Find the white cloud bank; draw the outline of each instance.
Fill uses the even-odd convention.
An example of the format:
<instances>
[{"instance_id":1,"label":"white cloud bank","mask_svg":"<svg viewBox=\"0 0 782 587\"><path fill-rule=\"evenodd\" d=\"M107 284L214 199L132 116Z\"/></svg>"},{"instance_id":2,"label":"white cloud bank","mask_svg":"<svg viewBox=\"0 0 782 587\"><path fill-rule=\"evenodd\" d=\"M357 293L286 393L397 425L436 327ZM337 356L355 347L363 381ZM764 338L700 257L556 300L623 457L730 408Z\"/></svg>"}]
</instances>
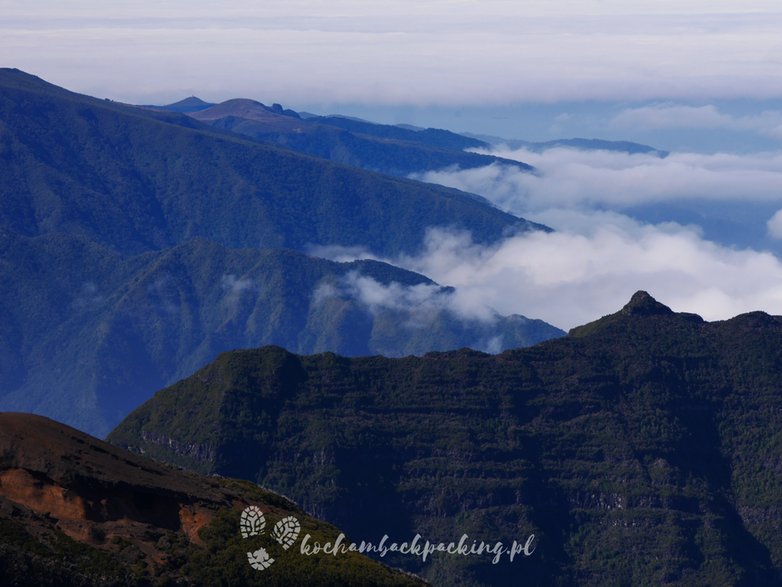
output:
<instances>
[{"instance_id":1,"label":"white cloud bank","mask_svg":"<svg viewBox=\"0 0 782 587\"><path fill-rule=\"evenodd\" d=\"M351 102L398 104L499 104L526 101L774 97L782 96L782 78L777 74L782 57L782 10L777 2L758 0L705 2L700 0L627 2L588 0L510 2L502 0L404 0L259 3L241 0L225 4L195 0L116 2L77 1L69 2L9 0L1 2L0 49L4 65L18 67L79 91L135 102L177 99L192 91L214 100L243 96L290 103Z\"/></svg>"},{"instance_id":2,"label":"white cloud bank","mask_svg":"<svg viewBox=\"0 0 782 587\"><path fill-rule=\"evenodd\" d=\"M537 175L498 165L472 170L447 170L423 175L423 179L484 195L505 210L546 223L557 230L553 234L536 233L510 238L493 247L476 246L466 235L433 229L420 255L390 261L456 288L461 304L493 307L502 314L521 313L567 329L620 309L635 291L643 289L676 310L698 313L708 320L726 319L743 312L761 310L782 315L782 262L771 252L722 246L704 239L699 227L667 223L648 226L623 215L622 209L635 204L674 201L683 197L703 200L705 211L712 201L742 202L749 206L754 202L782 202L782 154L727 155L673 154L666 158L613 152L554 149L541 153L501 150L492 153L536 165ZM768 221L769 235L782 239L782 210Z\"/></svg>"},{"instance_id":3,"label":"white cloud bank","mask_svg":"<svg viewBox=\"0 0 782 587\"><path fill-rule=\"evenodd\" d=\"M569 232L533 233L508 239L494 247L483 247L472 242L468 234L436 229L430 231L422 254L389 261L431 277L440 283L456 287L455 297L463 308L494 308L502 314L518 313L541 319L565 329L591 321L621 308L636 290L644 289L675 310L697 313L709 320L727 319L743 312L761 309L782 315L782 263L771 253L725 248L701 239L696 232L683 228L636 226L631 230L605 225L588 235ZM330 256L343 260L356 257L355 251L341 258L333 248Z\"/></svg>"},{"instance_id":4,"label":"white cloud bank","mask_svg":"<svg viewBox=\"0 0 782 587\"><path fill-rule=\"evenodd\" d=\"M767 222L767 229L768 233L772 238L777 239L782 239L782 209L779 209Z\"/></svg>"},{"instance_id":5,"label":"white cloud bank","mask_svg":"<svg viewBox=\"0 0 782 587\"><path fill-rule=\"evenodd\" d=\"M415 176L424 181L441 184L485 196L501 208L522 216L533 215L559 208L606 206L618 209L644 203L672 201L683 198L729 201L782 201L782 152L745 155L723 154L674 153L663 159L653 155L557 148L538 153L525 150L510 150L499 148L489 154L530 163L538 170L537 174L526 173L512 167L497 165L467 170L448 169Z\"/></svg>"},{"instance_id":6,"label":"white cloud bank","mask_svg":"<svg viewBox=\"0 0 782 587\"><path fill-rule=\"evenodd\" d=\"M353 299L364 305L369 312L375 315L385 310L404 312L410 315L406 326L412 329L426 328L441 312L448 312L462 320L489 323L495 322L499 315L487 305L467 303L465 299L451 291L447 291L438 285L424 283L409 286L394 282L383 284L371 277L352 271L336 281L319 284L313 294L313 303L317 305L331 298L346 298ZM369 258L373 255L353 248L329 247L312 251L323 257L338 259Z\"/></svg>"}]
</instances>

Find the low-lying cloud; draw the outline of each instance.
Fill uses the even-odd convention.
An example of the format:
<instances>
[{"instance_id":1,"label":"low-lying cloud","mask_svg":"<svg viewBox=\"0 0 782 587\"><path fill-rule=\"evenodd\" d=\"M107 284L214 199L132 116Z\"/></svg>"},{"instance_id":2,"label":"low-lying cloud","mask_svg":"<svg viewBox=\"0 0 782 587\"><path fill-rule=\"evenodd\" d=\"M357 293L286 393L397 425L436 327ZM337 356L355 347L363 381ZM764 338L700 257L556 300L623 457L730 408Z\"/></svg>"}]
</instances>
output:
<instances>
[{"instance_id":1,"label":"low-lying cloud","mask_svg":"<svg viewBox=\"0 0 782 587\"><path fill-rule=\"evenodd\" d=\"M256 283L250 277L238 277L233 274L226 274L222 276L221 284L224 295L223 299L223 303L231 312L236 312L240 306L243 296L247 292L252 291L257 289Z\"/></svg>"},{"instance_id":2,"label":"low-lying cloud","mask_svg":"<svg viewBox=\"0 0 782 587\"><path fill-rule=\"evenodd\" d=\"M80 289L74 298L72 303L72 307L78 309L93 309L102 305L105 299L95 282L89 281L83 283Z\"/></svg>"},{"instance_id":3,"label":"low-lying cloud","mask_svg":"<svg viewBox=\"0 0 782 587\"><path fill-rule=\"evenodd\" d=\"M457 295L466 303L491 305L503 314L513 312L543 319L559 327L569 328L618 310L636 290L644 289L677 310L698 313L711 320L728 318L753 309L782 314L782 264L773 253L718 244L705 238L700 226L667 222L647 224L627 216L625 210L640 204L674 203L687 199L703 201L702 211L706 216L715 202L730 202L745 205L782 203L782 153L764 153L748 155L680 153L661 158L654 155L558 148L540 152L500 149L491 153L533 164L539 172L534 174L499 165L469 170L450 169L425 174L419 178L483 195L503 209L552 226L556 232L521 235L488 248L475 245L467 235L433 229L421 255L391 261L457 288ZM782 238L782 212L778 212L757 230L774 238Z\"/></svg>"},{"instance_id":4,"label":"low-lying cloud","mask_svg":"<svg viewBox=\"0 0 782 587\"><path fill-rule=\"evenodd\" d=\"M252 279L244 277L238 278L233 274L227 274L222 276L221 284L223 289L228 296L236 296L255 287L254 281Z\"/></svg>"},{"instance_id":5,"label":"low-lying cloud","mask_svg":"<svg viewBox=\"0 0 782 587\"><path fill-rule=\"evenodd\" d=\"M777 239L782 239L782 209L779 209L767 222L767 229L768 233L772 238Z\"/></svg>"},{"instance_id":6,"label":"low-lying cloud","mask_svg":"<svg viewBox=\"0 0 782 587\"><path fill-rule=\"evenodd\" d=\"M485 303L472 303L463 296L456 294L452 288L447 289L431 283L422 283L414 285L406 285L396 282L382 283L357 271L352 271L339 278L321 283L313 293L312 304L316 307L335 299L356 301L376 319L393 322L415 336L430 328L437 330L443 326L442 319L459 321L464 329L463 334L469 332L468 339L462 342L474 349L489 353L499 353L505 348L503 335L496 332L494 328L500 318L499 314ZM340 254L339 248L330 247L330 251L334 257L351 257L357 254L355 249L346 249Z\"/></svg>"},{"instance_id":7,"label":"low-lying cloud","mask_svg":"<svg viewBox=\"0 0 782 587\"><path fill-rule=\"evenodd\" d=\"M424 181L441 184L485 196L501 208L519 215L531 215L554 208L597 207L620 209L641 204L672 201L684 198L704 200L782 201L782 152L743 155L720 153L716 154L674 153L664 158L651 154L630 154L621 152L591 151L563 148L550 149L539 153L523 149L515 150L499 148L486 153L531 164L537 168L538 174L527 173L512 167L497 164L482 168L465 170L449 169L425 173L415 177Z\"/></svg>"},{"instance_id":8,"label":"low-lying cloud","mask_svg":"<svg viewBox=\"0 0 782 587\"><path fill-rule=\"evenodd\" d=\"M412 285L404 285L397 282L381 283L369 276L363 275L355 271L351 271L338 280L319 284L313 295L313 304L320 304L331 298L343 298L356 300L374 315L389 310L408 314L407 327L412 328L424 328L442 312L448 312L462 320L494 323L498 314L485 304L464 303L464 299L438 285L427 283ZM372 254L354 249L343 249L332 247L328 249L320 249L318 254L338 259L369 258Z\"/></svg>"},{"instance_id":9,"label":"low-lying cloud","mask_svg":"<svg viewBox=\"0 0 782 587\"><path fill-rule=\"evenodd\" d=\"M455 286L454 302L463 308L494 308L502 314L516 313L541 319L565 329L591 321L621 308L636 290L644 289L675 310L697 313L709 320L727 319L743 312L761 309L773 313L782 313L782 264L772 253L726 248L702 239L696 231L683 227L633 226L629 229L605 224L588 235L571 232L531 233L511 238L489 248L475 244L467 233L438 229L430 230L421 254L388 261L429 276L440 283ZM330 254L340 260L355 257L355 251L341 258L333 248Z\"/></svg>"}]
</instances>

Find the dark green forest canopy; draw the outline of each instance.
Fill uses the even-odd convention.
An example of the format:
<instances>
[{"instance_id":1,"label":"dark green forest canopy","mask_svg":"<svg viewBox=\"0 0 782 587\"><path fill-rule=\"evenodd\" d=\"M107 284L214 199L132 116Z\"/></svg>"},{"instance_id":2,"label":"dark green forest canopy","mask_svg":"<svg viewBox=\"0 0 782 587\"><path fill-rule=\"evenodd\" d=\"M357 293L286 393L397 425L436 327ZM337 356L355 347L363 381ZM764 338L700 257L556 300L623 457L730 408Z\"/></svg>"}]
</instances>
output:
<instances>
[{"instance_id":1,"label":"dark green forest canopy","mask_svg":"<svg viewBox=\"0 0 782 587\"><path fill-rule=\"evenodd\" d=\"M780 427L782 423L782 319L758 312L711 324L692 314L677 314L640 291L622 311L572 331L568 337L493 356L466 350L397 359L377 357L350 359L329 354L301 357L273 347L225 354L205 369L160 393L128 417L111 435L110 441L179 465L252 479L289 495L308 509L364 538L380 531L450 538L462 535L509 540L535 533L538 548L522 567L437 559L425 568L400 560L430 579L477 585L517 584L519 571L530 584L605 584L617 576L629 584L775 584L782 564L782 548L777 523L782 497ZM210 458L171 446L209 447Z\"/></svg>"}]
</instances>

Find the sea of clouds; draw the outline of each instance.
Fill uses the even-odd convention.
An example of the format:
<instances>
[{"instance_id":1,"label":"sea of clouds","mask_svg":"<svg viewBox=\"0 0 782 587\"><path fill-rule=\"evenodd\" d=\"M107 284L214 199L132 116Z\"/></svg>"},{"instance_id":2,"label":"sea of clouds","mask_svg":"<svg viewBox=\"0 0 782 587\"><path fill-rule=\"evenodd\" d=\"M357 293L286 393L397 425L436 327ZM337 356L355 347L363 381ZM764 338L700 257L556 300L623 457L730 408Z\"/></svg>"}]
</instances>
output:
<instances>
[{"instance_id":1,"label":"sea of clouds","mask_svg":"<svg viewBox=\"0 0 782 587\"><path fill-rule=\"evenodd\" d=\"M687 198L701 203L704 214L721 201L782 206L782 153L726 154L675 153L667 156L558 148L537 152L496 148L490 154L532 163L538 171L530 174L500 164L472 170L448 169L421 175L416 178L484 195L501 209L549 225L555 231L518 234L488 247L474 243L470 234L447 227L432 227L419 254L384 260L427 275L439 283L456 287L452 303L462 314L515 313L542 319L566 330L620 309L635 291L643 289L677 311L695 312L710 320L726 319L754 309L782 315L782 263L774 250L731 246L705 238L700 226L669 221L652 223L633 217L625 211L639 204L661 204ZM782 210L764 219L756 228L773 239L782 237ZM318 254L341 260L372 257L372 252L333 248L317 250Z\"/></svg>"}]
</instances>

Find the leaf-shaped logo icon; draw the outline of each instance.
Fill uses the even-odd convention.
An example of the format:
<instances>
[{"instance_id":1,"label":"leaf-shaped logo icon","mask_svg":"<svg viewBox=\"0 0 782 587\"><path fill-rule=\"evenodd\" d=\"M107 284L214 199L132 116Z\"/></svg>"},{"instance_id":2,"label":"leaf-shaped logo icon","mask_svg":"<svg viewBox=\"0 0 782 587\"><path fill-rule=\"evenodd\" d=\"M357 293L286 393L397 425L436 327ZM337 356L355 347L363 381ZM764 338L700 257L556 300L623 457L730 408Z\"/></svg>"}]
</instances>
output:
<instances>
[{"instance_id":1,"label":"leaf-shaped logo icon","mask_svg":"<svg viewBox=\"0 0 782 587\"><path fill-rule=\"evenodd\" d=\"M252 568L256 570L264 570L270 567L274 563L274 559L272 559L264 548L260 548L254 552L248 552L247 554L248 560Z\"/></svg>"},{"instance_id":2,"label":"leaf-shaped logo icon","mask_svg":"<svg viewBox=\"0 0 782 587\"><path fill-rule=\"evenodd\" d=\"M249 506L242 511L240 518L240 531L243 538L253 537L261 534L265 531L266 521L263 513L257 506ZM288 516L275 524L272 533L274 540L287 550L296 542L301 530L301 526L298 520L292 516ZM275 561L263 547L253 552L247 552L248 561L253 569L262 571L270 567Z\"/></svg>"},{"instance_id":3,"label":"leaf-shaped logo icon","mask_svg":"<svg viewBox=\"0 0 782 587\"><path fill-rule=\"evenodd\" d=\"M272 537L286 550L292 546L298 537L301 529L299 521L294 516L289 516L276 523L272 532Z\"/></svg>"},{"instance_id":4,"label":"leaf-shaped logo icon","mask_svg":"<svg viewBox=\"0 0 782 587\"><path fill-rule=\"evenodd\" d=\"M255 506L249 506L243 510L240 519L240 529L242 537L245 538L258 535L264 532L266 523L265 518L261 510Z\"/></svg>"}]
</instances>

